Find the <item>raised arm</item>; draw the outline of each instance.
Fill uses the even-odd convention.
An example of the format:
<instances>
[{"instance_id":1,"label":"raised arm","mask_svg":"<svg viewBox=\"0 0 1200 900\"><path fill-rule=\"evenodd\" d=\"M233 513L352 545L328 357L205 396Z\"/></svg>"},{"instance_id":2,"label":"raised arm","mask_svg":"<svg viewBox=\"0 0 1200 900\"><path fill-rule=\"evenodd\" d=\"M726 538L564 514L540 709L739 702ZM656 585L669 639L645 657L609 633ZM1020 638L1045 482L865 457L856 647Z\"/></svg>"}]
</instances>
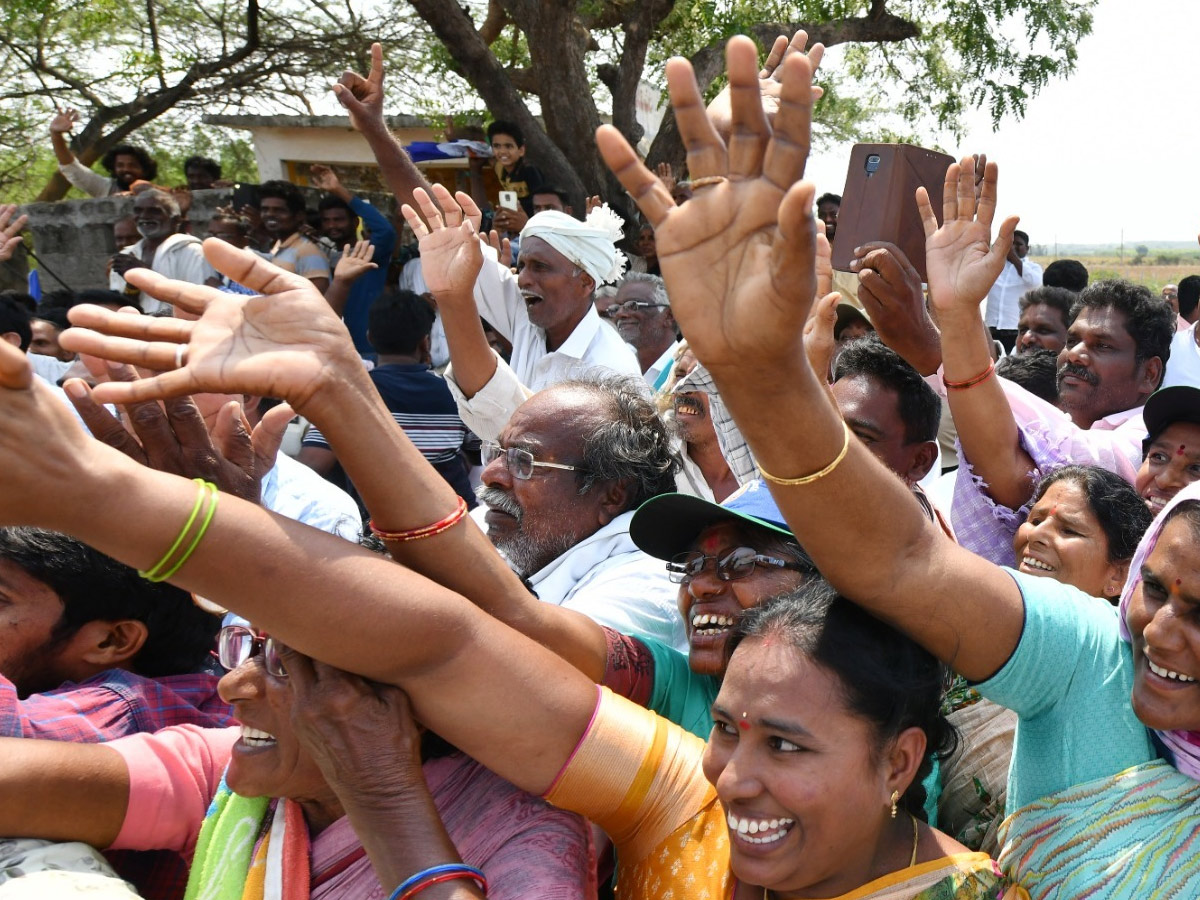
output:
<instances>
[{"instance_id":1,"label":"raised arm","mask_svg":"<svg viewBox=\"0 0 1200 900\"><path fill-rule=\"evenodd\" d=\"M565 661L477 609L460 595L362 548L228 495L204 502L201 488L189 480L148 469L85 435L73 416L32 373L23 354L9 344L0 345L0 416L7 425L0 436L0 455L7 461L0 479L0 523L35 524L65 532L142 571L152 571L165 554L174 565L171 536L184 531L193 550L171 582L234 610L295 649L343 669L406 689L420 721L513 783L537 794L546 790L574 748L593 713L597 686ZM188 518L199 498L202 515ZM467 532L467 522L450 531Z\"/></svg>"},{"instance_id":2,"label":"raised arm","mask_svg":"<svg viewBox=\"0 0 1200 900\"><path fill-rule=\"evenodd\" d=\"M117 403L201 392L242 393L281 397L319 427L382 531L400 532L443 520L456 506L459 498L396 425L364 370L343 325L305 279L281 271L253 254L210 239L204 249L213 264L240 283L271 296L248 298L170 281L147 271L138 273L139 286L199 318L198 322L122 315L96 307L76 307L72 321L97 329L72 328L62 335L69 346L107 358L146 362L164 373L146 380L98 386L98 396ZM554 650L595 681L603 677L608 654L603 630L586 616L535 599L497 553L485 535L469 520L463 526L423 540L387 542L394 559L472 600L484 610ZM176 342L186 343L186 366L174 371ZM292 312L285 318L275 314L282 307Z\"/></svg>"},{"instance_id":3,"label":"raised arm","mask_svg":"<svg viewBox=\"0 0 1200 900\"><path fill-rule=\"evenodd\" d=\"M991 242L991 228L997 201L998 168L995 162L986 163L978 206L976 202L974 160L967 156L961 162L949 166L943 191L943 224L939 227L925 190L918 189L917 200L925 230L930 298L941 328L943 371L948 400L963 450L974 471L987 485L988 494L998 503L1015 510L1028 501L1032 493L1034 461L1020 444L1017 425L995 370L980 304L1003 268L1017 222L1014 216L1003 222L994 246Z\"/></svg>"},{"instance_id":4,"label":"raised arm","mask_svg":"<svg viewBox=\"0 0 1200 900\"><path fill-rule=\"evenodd\" d=\"M1015 648L1023 623L1023 606L1016 584L1002 571L952 543L923 515L911 492L847 431L803 352L801 333L815 294L813 185L801 181L810 141L812 65L801 53L783 60L781 100L772 135L759 104L753 42L735 37L727 46L733 115L732 138L726 147L704 115L701 96L687 61L673 58L667 65L667 79L694 180L715 179L679 208L616 130L603 126L597 136L603 156L656 230L660 263L683 329L698 359L708 368L763 469L779 480L826 473L803 483L772 483L771 489L796 536L824 575L846 596L907 633L969 678L985 678L999 669Z\"/></svg>"},{"instance_id":5,"label":"raised arm","mask_svg":"<svg viewBox=\"0 0 1200 900\"><path fill-rule=\"evenodd\" d=\"M399 203L413 204L412 192L418 187L429 191L429 184L407 153L388 129L383 115L384 83L383 51L379 42L371 45L371 69L366 77L347 70L333 89L338 100L347 111L353 127L363 135L375 156L386 184Z\"/></svg>"}]
</instances>

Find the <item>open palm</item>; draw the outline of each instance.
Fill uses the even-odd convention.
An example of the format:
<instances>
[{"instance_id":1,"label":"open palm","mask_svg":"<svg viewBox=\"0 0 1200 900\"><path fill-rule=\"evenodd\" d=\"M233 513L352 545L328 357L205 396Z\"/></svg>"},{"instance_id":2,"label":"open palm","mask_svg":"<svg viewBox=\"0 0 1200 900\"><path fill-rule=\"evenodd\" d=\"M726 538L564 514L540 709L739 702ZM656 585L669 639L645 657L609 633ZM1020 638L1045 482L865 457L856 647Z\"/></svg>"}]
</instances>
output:
<instances>
[{"instance_id":1,"label":"open palm","mask_svg":"<svg viewBox=\"0 0 1200 900\"><path fill-rule=\"evenodd\" d=\"M457 200L441 184L432 186L433 198L421 188L414 189L414 199L421 208L419 216L414 208L406 204L402 206L402 213L419 241L422 276L429 291L436 297L470 295L483 264L481 241L470 215L471 210L464 207L465 194L460 194Z\"/></svg>"},{"instance_id":2,"label":"open palm","mask_svg":"<svg viewBox=\"0 0 1200 900\"><path fill-rule=\"evenodd\" d=\"M283 398L300 412L319 388L337 371L362 371L347 331L321 294L306 278L285 272L248 251L239 250L219 240L208 239L204 245L205 256L216 269L261 294L257 296L233 295L208 287L173 281L144 268L130 273L130 281L145 292L199 319L130 316L87 305L73 308L70 319L75 326L62 334L63 344L73 350L158 371L158 375L132 382L112 382L96 386L95 395L100 402L127 403L203 392L242 393ZM176 368L180 353L186 364Z\"/></svg>"},{"instance_id":3,"label":"open palm","mask_svg":"<svg viewBox=\"0 0 1200 900\"><path fill-rule=\"evenodd\" d=\"M994 244L991 240L991 228L996 208L998 168L994 162L986 164L980 197L976 204L976 181L973 158L967 157L960 162L949 165L943 190L943 224L939 227L926 192L921 187L917 192L917 201L926 236L926 264L931 303L936 311L947 313L975 307L985 298L1001 272L1018 222L1014 216L1006 219Z\"/></svg>"},{"instance_id":4,"label":"open palm","mask_svg":"<svg viewBox=\"0 0 1200 900\"><path fill-rule=\"evenodd\" d=\"M694 197L677 207L659 179L643 165L617 130L605 125L598 133L598 143L606 162L630 192L654 228L659 261L672 301L672 310L697 357L710 369L802 353L801 333L816 291L812 185L800 181L807 158L812 104L812 63L801 53L784 59L780 108L771 131L759 100L757 61L753 43L743 37L730 40L727 51L732 100L732 136L727 147L708 120L690 65L676 58L667 65L668 82L693 181Z\"/></svg>"}]
</instances>

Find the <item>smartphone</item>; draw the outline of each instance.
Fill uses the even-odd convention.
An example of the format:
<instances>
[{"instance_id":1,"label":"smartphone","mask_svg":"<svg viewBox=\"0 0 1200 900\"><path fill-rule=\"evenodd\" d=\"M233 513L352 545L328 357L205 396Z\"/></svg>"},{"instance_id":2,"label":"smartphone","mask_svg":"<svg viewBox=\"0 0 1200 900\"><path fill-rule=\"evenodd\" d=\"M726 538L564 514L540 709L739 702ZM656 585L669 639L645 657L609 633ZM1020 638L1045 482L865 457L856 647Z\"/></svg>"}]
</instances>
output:
<instances>
[{"instance_id":1,"label":"smartphone","mask_svg":"<svg viewBox=\"0 0 1200 900\"><path fill-rule=\"evenodd\" d=\"M854 249L870 241L885 241L897 245L910 260L922 279L926 281L925 236L914 196L917 186L925 186L940 226L943 188L947 167L955 160L952 156L913 145L897 144L857 144L852 149L847 178L837 219L837 229L833 244L833 268L849 272Z\"/></svg>"},{"instance_id":2,"label":"smartphone","mask_svg":"<svg viewBox=\"0 0 1200 900\"><path fill-rule=\"evenodd\" d=\"M231 205L235 211L240 211L244 206L248 205L257 208L259 205L259 185L254 184L234 183Z\"/></svg>"},{"instance_id":3,"label":"smartphone","mask_svg":"<svg viewBox=\"0 0 1200 900\"><path fill-rule=\"evenodd\" d=\"M499 207L514 211L518 209L519 204L516 192L512 191L499 191Z\"/></svg>"}]
</instances>

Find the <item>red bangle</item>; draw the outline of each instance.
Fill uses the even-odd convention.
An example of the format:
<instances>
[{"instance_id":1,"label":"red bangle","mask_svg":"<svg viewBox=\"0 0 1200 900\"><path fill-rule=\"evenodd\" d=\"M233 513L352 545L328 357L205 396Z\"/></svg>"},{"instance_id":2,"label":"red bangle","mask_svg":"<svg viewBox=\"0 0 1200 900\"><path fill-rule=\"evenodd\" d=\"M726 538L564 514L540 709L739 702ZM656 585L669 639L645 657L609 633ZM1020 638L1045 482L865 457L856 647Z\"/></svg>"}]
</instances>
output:
<instances>
[{"instance_id":1,"label":"red bangle","mask_svg":"<svg viewBox=\"0 0 1200 900\"><path fill-rule=\"evenodd\" d=\"M953 382L943 379L943 383L948 390L964 390L975 386L985 381L993 375L995 371L995 363L991 362L985 370L980 374L970 379L959 382Z\"/></svg>"},{"instance_id":2,"label":"red bangle","mask_svg":"<svg viewBox=\"0 0 1200 900\"><path fill-rule=\"evenodd\" d=\"M486 898L487 890L487 882L468 870L447 872L422 881L404 893L398 900L408 900L425 889L436 884L453 880L470 879L474 880Z\"/></svg>"},{"instance_id":3,"label":"red bangle","mask_svg":"<svg viewBox=\"0 0 1200 900\"><path fill-rule=\"evenodd\" d=\"M429 525L409 530L394 532L384 530L377 527L373 519L369 520L368 525L371 533L385 541L402 542L426 538L442 533L452 527L465 517L468 511L466 501L459 496L457 505L454 511L443 519Z\"/></svg>"}]
</instances>

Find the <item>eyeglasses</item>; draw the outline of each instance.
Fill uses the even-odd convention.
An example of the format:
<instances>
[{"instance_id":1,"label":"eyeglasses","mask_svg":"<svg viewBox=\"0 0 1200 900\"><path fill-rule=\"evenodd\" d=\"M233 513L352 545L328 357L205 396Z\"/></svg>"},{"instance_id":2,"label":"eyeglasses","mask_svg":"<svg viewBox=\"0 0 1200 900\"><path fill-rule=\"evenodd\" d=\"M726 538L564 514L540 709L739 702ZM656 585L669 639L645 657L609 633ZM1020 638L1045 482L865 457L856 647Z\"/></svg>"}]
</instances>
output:
<instances>
[{"instance_id":1,"label":"eyeglasses","mask_svg":"<svg viewBox=\"0 0 1200 900\"><path fill-rule=\"evenodd\" d=\"M557 463L537 461L531 452L517 448L502 448L495 441L485 440L481 442L481 462L485 466L504 455L507 470L516 478L522 480L528 480L532 477L535 467L541 467L569 471L585 471L584 467Z\"/></svg>"},{"instance_id":2,"label":"eyeglasses","mask_svg":"<svg viewBox=\"0 0 1200 900\"><path fill-rule=\"evenodd\" d=\"M606 311L609 318L613 317L619 312L631 314L644 309L656 309L668 308L668 304L660 304L644 301L631 300L620 304L614 304Z\"/></svg>"},{"instance_id":3,"label":"eyeglasses","mask_svg":"<svg viewBox=\"0 0 1200 900\"><path fill-rule=\"evenodd\" d=\"M735 581L749 576L757 566L769 567L799 571L809 571L809 567L793 561L758 553L754 548L739 547L732 550L722 558L697 551L689 551L675 555L666 565L669 580L674 583L688 583L703 570L710 560L715 561L717 577L722 582Z\"/></svg>"},{"instance_id":4,"label":"eyeglasses","mask_svg":"<svg viewBox=\"0 0 1200 900\"><path fill-rule=\"evenodd\" d=\"M239 625L232 625L221 628L217 637L217 654L220 665L229 670L233 670L258 654L262 654L267 672L275 677L286 678L287 672L280 657L279 650L280 645L271 637L257 635L249 628Z\"/></svg>"}]
</instances>

